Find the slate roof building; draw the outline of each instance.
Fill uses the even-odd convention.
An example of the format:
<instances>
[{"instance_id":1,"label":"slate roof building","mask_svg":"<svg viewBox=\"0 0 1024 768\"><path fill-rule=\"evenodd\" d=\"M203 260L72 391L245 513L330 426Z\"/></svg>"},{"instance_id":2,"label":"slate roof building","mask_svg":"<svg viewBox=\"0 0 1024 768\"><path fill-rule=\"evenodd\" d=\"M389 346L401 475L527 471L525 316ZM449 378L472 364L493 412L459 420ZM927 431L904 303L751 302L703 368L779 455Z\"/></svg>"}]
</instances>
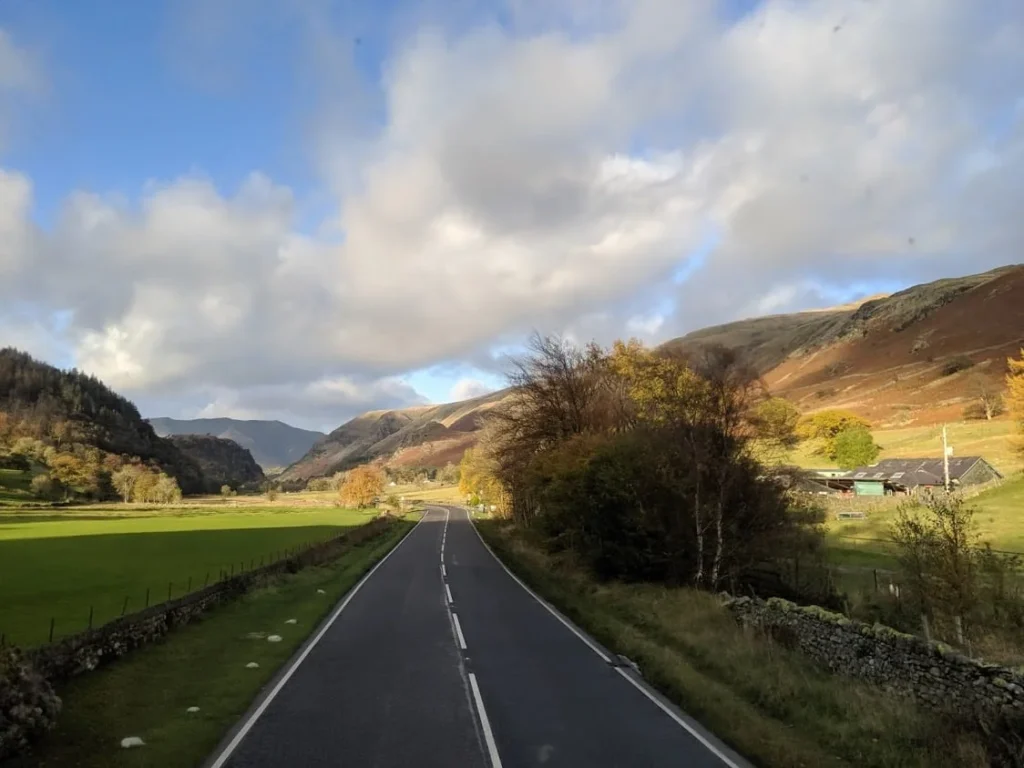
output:
<instances>
[{"instance_id":1,"label":"slate roof building","mask_svg":"<svg viewBox=\"0 0 1024 768\"><path fill-rule=\"evenodd\" d=\"M877 495L913 493L922 488L942 488L944 484L943 477L943 460L939 458L884 459L873 465L855 468L832 480L848 487L858 495ZM949 477L954 489L983 483L1002 478L1001 474L981 457L977 456L949 457Z\"/></svg>"}]
</instances>

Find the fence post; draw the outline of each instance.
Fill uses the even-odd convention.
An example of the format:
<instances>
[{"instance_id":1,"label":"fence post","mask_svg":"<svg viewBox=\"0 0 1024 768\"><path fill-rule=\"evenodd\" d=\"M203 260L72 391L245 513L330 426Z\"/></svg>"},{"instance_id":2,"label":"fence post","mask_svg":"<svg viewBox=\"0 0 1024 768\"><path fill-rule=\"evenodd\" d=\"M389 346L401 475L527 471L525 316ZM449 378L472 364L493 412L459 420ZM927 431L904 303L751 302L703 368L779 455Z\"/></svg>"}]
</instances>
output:
<instances>
[{"instance_id":1,"label":"fence post","mask_svg":"<svg viewBox=\"0 0 1024 768\"><path fill-rule=\"evenodd\" d=\"M90 609L88 623L88 628L90 631L93 627L94 607L90 606Z\"/></svg>"},{"instance_id":2,"label":"fence post","mask_svg":"<svg viewBox=\"0 0 1024 768\"><path fill-rule=\"evenodd\" d=\"M208 587L209 579L209 571L206 571L206 576L204 580L204 588Z\"/></svg>"},{"instance_id":3,"label":"fence post","mask_svg":"<svg viewBox=\"0 0 1024 768\"><path fill-rule=\"evenodd\" d=\"M254 564L254 559L251 559L250 562L249 571L253 570Z\"/></svg>"},{"instance_id":4,"label":"fence post","mask_svg":"<svg viewBox=\"0 0 1024 768\"><path fill-rule=\"evenodd\" d=\"M190 575L188 578L187 589L186 591L190 593L191 592L192 584L192 578Z\"/></svg>"},{"instance_id":5,"label":"fence post","mask_svg":"<svg viewBox=\"0 0 1024 768\"><path fill-rule=\"evenodd\" d=\"M146 592L145 604L145 608L149 608L150 598L150 589L151 588L147 587Z\"/></svg>"},{"instance_id":6,"label":"fence post","mask_svg":"<svg viewBox=\"0 0 1024 768\"><path fill-rule=\"evenodd\" d=\"M127 606L129 601L129 597L125 596L122 607L121 616L124 616L126 612Z\"/></svg>"},{"instance_id":7,"label":"fence post","mask_svg":"<svg viewBox=\"0 0 1024 768\"><path fill-rule=\"evenodd\" d=\"M53 643L54 628L55 624L55 620L52 616L50 622L49 631L48 642Z\"/></svg>"},{"instance_id":8,"label":"fence post","mask_svg":"<svg viewBox=\"0 0 1024 768\"><path fill-rule=\"evenodd\" d=\"M172 582L168 582L168 595L167 600L169 601L171 600L172 590Z\"/></svg>"}]
</instances>

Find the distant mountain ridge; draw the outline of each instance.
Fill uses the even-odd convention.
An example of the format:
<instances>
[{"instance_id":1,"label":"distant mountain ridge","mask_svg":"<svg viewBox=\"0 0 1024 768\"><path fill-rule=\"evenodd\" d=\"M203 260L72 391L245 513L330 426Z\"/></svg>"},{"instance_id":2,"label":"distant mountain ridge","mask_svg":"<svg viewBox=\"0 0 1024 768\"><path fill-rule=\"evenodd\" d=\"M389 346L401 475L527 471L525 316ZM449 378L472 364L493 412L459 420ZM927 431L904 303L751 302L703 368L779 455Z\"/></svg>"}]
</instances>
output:
<instances>
[{"instance_id":1,"label":"distant mountain ridge","mask_svg":"<svg viewBox=\"0 0 1024 768\"><path fill-rule=\"evenodd\" d=\"M311 478L328 475L374 459L382 458L396 465L419 467L441 467L450 461L457 463L466 449L475 443L483 414L509 396L508 389L461 402L383 411L371 411L346 422L314 445L301 459L291 466L278 478L282 483L301 485Z\"/></svg>"},{"instance_id":2,"label":"distant mountain ridge","mask_svg":"<svg viewBox=\"0 0 1024 768\"><path fill-rule=\"evenodd\" d=\"M175 435L208 435L231 440L247 450L264 471L286 467L297 461L319 440L326 436L321 432L297 428L276 420L243 420L227 418L209 418L186 420L158 417L147 420L160 437Z\"/></svg>"}]
</instances>

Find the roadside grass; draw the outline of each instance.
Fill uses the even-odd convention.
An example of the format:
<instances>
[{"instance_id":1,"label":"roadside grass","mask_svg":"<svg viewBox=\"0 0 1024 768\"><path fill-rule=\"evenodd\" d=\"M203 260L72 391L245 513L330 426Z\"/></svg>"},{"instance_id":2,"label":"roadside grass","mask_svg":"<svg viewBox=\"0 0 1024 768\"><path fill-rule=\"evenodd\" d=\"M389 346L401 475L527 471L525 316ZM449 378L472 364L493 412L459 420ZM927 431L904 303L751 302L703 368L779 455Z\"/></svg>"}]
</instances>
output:
<instances>
[{"instance_id":1,"label":"roadside grass","mask_svg":"<svg viewBox=\"0 0 1024 768\"><path fill-rule=\"evenodd\" d=\"M54 639L86 629L91 607L95 627L120 615L127 597L127 613L143 609L148 588L152 605L167 599L169 586L173 597L202 587L207 579L216 580L221 569L248 569L281 556L282 551L325 540L375 517L376 510L270 507L237 512L176 507L153 510L125 507L55 510L0 510L0 630L7 642L28 647L48 641L50 619L54 618Z\"/></svg>"},{"instance_id":2,"label":"roadside grass","mask_svg":"<svg viewBox=\"0 0 1024 768\"><path fill-rule=\"evenodd\" d=\"M255 591L166 636L162 642L144 647L103 669L74 679L58 691L65 703L55 731L30 754L13 761L14 768L44 767L49 768L109 768L151 766L192 768L200 764L268 682L348 590L413 527L412 519L398 521L384 534L354 547L330 565L302 570ZM134 749L120 749L121 738L140 736L147 746ZM249 633L278 634L284 638L279 644L249 637ZM201 708L197 714L186 713L191 705ZM260 664L258 669L245 668L250 661ZM298 620L295 625L284 624L289 618Z\"/></svg>"},{"instance_id":3,"label":"roadside grass","mask_svg":"<svg viewBox=\"0 0 1024 768\"><path fill-rule=\"evenodd\" d=\"M766 637L745 633L718 605L714 596L687 589L646 585L598 584L566 557L549 555L521 532L500 521L479 521L478 528L497 554L524 580L607 647L638 662L645 678L732 746L759 765L775 768L830 766L972 768L988 765L981 744L904 701L859 682L830 675Z\"/></svg>"}]
</instances>

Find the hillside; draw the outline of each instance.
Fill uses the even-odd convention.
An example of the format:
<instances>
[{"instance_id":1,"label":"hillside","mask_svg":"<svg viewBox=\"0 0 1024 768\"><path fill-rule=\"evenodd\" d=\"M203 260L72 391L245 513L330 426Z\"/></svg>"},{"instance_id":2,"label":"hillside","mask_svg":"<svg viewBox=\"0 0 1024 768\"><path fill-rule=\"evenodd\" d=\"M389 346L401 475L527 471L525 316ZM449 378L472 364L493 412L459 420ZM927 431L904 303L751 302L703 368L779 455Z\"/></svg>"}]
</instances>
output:
<instances>
[{"instance_id":1,"label":"hillside","mask_svg":"<svg viewBox=\"0 0 1024 768\"><path fill-rule=\"evenodd\" d=\"M458 462L466 448L475 443L481 415L505 398L508 391L500 391L489 395L457 403L384 411L372 411L350 420L315 444L304 457L287 469L278 479L285 484L301 484L313 477L328 475L370 460L382 458L397 466L424 467L440 467L450 462Z\"/></svg>"},{"instance_id":2,"label":"hillside","mask_svg":"<svg viewBox=\"0 0 1024 768\"><path fill-rule=\"evenodd\" d=\"M166 418L147 419L157 434L162 437L173 435L209 435L233 441L248 451L263 470L286 467L300 459L316 442L324 437L323 433L294 427L279 421L243 420L224 418L181 420Z\"/></svg>"},{"instance_id":3,"label":"hillside","mask_svg":"<svg viewBox=\"0 0 1024 768\"><path fill-rule=\"evenodd\" d=\"M10 448L19 440L32 441L40 452L46 447L63 456L70 485L89 488L84 493L102 497L111 471L124 459L137 459L174 477L184 493L201 492L203 483L200 468L171 443L158 437L131 402L112 391L98 380L75 370L64 371L36 360L27 354L10 348L0 349L0 449Z\"/></svg>"},{"instance_id":4,"label":"hillside","mask_svg":"<svg viewBox=\"0 0 1024 768\"><path fill-rule=\"evenodd\" d=\"M964 406L977 399L984 390L1001 390L1006 357L1017 354L1024 343L1024 266L1014 265L977 275L935 281L854 305L828 310L762 317L704 329L662 344L661 350L685 353L710 342L741 349L758 368L773 393L787 397L805 411L837 406L854 410L881 426L899 426L961 419Z\"/></svg>"},{"instance_id":5,"label":"hillside","mask_svg":"<svg viewBox=\"0 0 1024 768\"><path fill-rule=\"evenodd\" d=\"M225 484L235 490L246 489L256 490L264 479L264 473L249 451L232 440L206 435L174 435L167 439L185 455L197 464L203 473L205 490L210 493L217 493Z\"/></svg>"},{"instance_id":6,"label":"hillside","mask_svg":"<svg viewBox=\"0 0 1024 768\"><path fill-rule=\"evenodd\" d=\"M850 408L884 428L961 420L964 407L977 401L981 391L1001 391L1006 357L1017 354L1024 343L1024 267L1013 265L976 275L944 279L829 309L754 318L702 329L660 345L661 352L686 354L712 343L738 349L757 367L772 392L794 401L804 412L830 407ZM349 421L317 443L279 479L296 484L374 459L408 467L440 467L449 461L458 462L466 448L475 444L481 414L508 395L505 390L482 398L452 404L370 412Z\"/></svg>"}]
</instances>

